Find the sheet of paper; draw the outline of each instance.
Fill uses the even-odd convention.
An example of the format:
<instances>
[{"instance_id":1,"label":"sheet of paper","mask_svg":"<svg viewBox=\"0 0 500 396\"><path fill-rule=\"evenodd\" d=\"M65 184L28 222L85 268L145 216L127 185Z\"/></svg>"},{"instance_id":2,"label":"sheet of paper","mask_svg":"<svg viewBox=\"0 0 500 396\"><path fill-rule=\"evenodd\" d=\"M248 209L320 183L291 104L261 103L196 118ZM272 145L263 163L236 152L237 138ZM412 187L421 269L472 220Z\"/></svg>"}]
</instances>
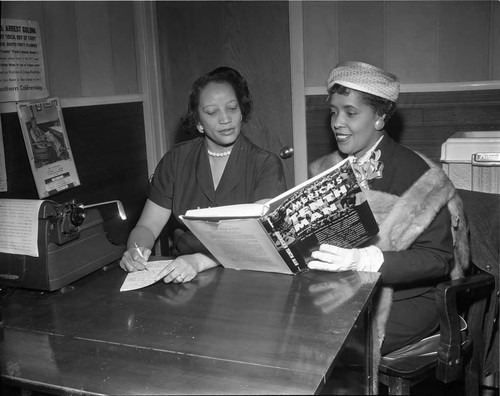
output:
<instances>
[{"instance_id":1,"label":"sheet of paper","mask_svg":"<svg viewBox=\"0 0 500 396\"><path fill-rule=\"evenodd\" d=\"M173 260L160 260L148 262L147 266L147 270L138 271L134 272L130 272L125 279L119 291L129 291L139 289L151 285L157 281L157 277L161 270Z\"/></svg>"},{"instance_id":2,"label":"sheet of paper","mask_svg":"<svg viewBox=\"0 0 500 396\"><path fill-rule=\"evenodd\" d=\"M35 257L39 257L38 246L38 223L39 211L43 201L39 200L9 199L0 199L0 252L14 254L27 255Z\"/></svg>"},{"instance_id":3,"label":"sheet of paper","mask_svg":"<svg viewBox=\"0 0 500 396\"><path fill-rule=\"evenodd\" d=\"M220 206L189 210L186 212L185 217L190 218L232 218L255 217L259 217L265 214L267 210L267 206L264 204L249 203L251 204L241 204Z\"/></svg>"}]
</instances>

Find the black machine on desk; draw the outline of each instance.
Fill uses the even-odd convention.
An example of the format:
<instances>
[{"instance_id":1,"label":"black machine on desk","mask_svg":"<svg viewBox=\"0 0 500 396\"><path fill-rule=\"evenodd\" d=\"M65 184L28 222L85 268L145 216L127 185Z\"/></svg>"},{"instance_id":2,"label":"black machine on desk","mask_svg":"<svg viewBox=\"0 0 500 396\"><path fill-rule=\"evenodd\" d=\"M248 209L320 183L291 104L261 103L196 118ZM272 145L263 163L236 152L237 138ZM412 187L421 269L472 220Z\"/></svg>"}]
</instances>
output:
<instances>
[{"instance_id":1,"label":"black machine on desk","mask_svg":"<svg viewBox=\"0 0 500 396\"><path fill-rule=\"evenodd\" d=\"M99 269L121 257L126 246L113 244L108 238L104 229L104 221L98 209L89 209L96 206L113 203L117 204L120 216L124 221L126 217L121 201L111 201L88 205L77 204L73 202L68 202L61 204L51 201L43 201L40 207L38 225L38 257L23 255L0 253L0 282L7 281L18 287L50 291L57 290Z\"/></svg>"}]
</instances>

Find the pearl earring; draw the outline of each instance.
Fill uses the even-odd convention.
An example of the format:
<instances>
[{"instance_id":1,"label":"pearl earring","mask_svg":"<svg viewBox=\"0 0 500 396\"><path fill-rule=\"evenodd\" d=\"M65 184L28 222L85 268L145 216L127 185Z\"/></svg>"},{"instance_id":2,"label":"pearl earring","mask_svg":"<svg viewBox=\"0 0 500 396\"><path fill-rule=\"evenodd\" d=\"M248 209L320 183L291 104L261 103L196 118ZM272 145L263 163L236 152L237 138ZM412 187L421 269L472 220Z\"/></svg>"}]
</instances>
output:
<instances>
[{"instance_id":1,"label":"pearl earring","mask_svg":"<svg viewBox=\"0 0 500 396\"><path fill-rule=\"evenodd\" d=\"M385 125L385 123L383 119L377 119L375 123L375 125L374 125L376 130L379 131L383 129Z\"/></svg>"}]
</instances>

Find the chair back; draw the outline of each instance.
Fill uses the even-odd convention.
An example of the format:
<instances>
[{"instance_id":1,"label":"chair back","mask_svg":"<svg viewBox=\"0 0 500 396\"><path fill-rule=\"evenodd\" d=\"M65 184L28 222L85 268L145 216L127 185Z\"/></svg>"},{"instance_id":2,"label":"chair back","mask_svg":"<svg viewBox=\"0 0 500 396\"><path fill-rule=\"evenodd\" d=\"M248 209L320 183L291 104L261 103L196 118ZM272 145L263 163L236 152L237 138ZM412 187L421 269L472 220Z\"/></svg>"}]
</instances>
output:
<instances>
[{"instance_id":1,"label":"chair back","mask_svg":"<svg viewBox=\"0 0 500 396\"><path fill-rule=\"evenodd\" d=\"M484 273L482 274L475 274L465 278L439 284L436 291L436 305L440 319L440 340L437 353L438 363L436 370L436 378L444 383L448 383L460 379L463 375L463 371L464 363L470 359L473 345L472 338L470 332L465 332L461 331L460 311L464 309L461 301L465 301L466 312L470 304L481 299L485 300L491 297L495 282L494 277L489 274Z\"/></svg>"}]
</instances>

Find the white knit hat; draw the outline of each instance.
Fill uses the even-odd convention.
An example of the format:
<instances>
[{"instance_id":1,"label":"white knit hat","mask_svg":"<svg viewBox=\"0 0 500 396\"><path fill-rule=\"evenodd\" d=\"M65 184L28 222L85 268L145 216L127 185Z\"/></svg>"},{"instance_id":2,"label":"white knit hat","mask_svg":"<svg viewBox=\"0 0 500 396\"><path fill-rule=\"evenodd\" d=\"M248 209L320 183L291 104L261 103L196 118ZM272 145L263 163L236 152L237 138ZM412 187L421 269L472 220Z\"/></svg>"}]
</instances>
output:
<instances>
[{"instance_id":1,"label":"white knit hat","mask_svg":"<svg viewBox=\"0 0 500 396\"><path fill-rule=\"evenodd\" d=\"M343 86L390 100L396 102L400 90L398 78L394 75L372 65L366 63L355 61L347 61L338 64L331 71L327 83L328 91L335 84L339 84Z\"/></svg>"}]
</instances>

